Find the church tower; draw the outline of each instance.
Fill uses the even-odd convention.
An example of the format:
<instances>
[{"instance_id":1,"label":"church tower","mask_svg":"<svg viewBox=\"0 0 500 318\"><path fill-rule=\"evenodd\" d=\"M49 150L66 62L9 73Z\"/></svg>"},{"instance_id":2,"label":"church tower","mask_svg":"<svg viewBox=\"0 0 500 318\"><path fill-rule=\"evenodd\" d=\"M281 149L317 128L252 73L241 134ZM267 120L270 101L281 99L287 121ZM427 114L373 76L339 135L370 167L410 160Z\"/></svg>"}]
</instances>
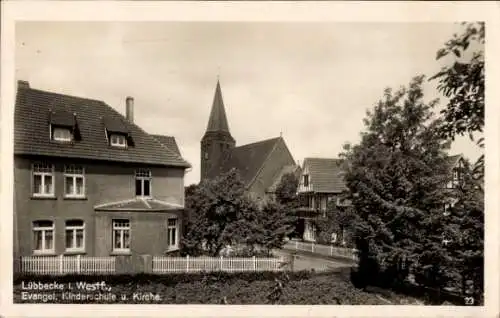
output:
<instances>
[{"instance_id":1,"label":"church tower","mask_svg":"<svg viewBox=\"0 0 500 318\"><path fill-rule=\"evenodd\" d=\"M208 177L208 171L214 167L220 166L222 160L227 152L235 146L235 141L230 133L224 106L219 80L218 80L208 123L206 131L201 141L201 174L200 181Z\"/></svg>"}]
</instances>

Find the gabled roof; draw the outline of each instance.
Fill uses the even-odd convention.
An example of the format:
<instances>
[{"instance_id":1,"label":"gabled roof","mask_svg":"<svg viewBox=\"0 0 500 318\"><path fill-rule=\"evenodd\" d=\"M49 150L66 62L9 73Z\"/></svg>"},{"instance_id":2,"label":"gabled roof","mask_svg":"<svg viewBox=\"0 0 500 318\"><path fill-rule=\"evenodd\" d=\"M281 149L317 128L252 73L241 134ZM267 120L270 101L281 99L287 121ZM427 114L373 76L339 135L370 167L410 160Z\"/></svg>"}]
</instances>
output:
<instances>
[{"instance_id":1,"label":"gabled roof","mask_svg":"<svg viewBox=\"0 0 500 318\"><path fill-rule=\"evenodd\" d=\"M267 192L271 193L275 192L277 187L281 181L282 177L287 174L292 173L298 178L300 177L301 170L300 166L296 165L285 165L280 171L274 178L273 183L267 190Z\"/></svg>"},{"instance_id":2,"label":"gabled roof","mask_svg":"<svg viewBox=\"0 0 500 318\"><path fill-rule=\"evenodd\" d=\"M102 101L54 93L30 88L25 82L18 86L15 109L14 130L14 155L40 155L75 158L149 164L181 167L188 168L190 164L173 151L165 147L153 137L136 125L127 121L124 116ZM77 122L81 139L70 143L59 143L50 141L50 115L54 113L74 114ZM129 136L133 141L127 149L117 149L109 146L105 130L106 125L115 129L127 131ZM70 120L64 115L61 120Z\"/></svg>"},{"instance_id":3,"label":"gabled roof","mask_svg":"<svg viewBox=\"0 0 500 318\"><path fill-rule=\"evenodd\" d=\"M180 156L181 156L181 154L178 146L176 142L175 137L171 136L162 135L158 135L154 134L156 135L151 135L155 138L164 146L173 151Z\"/></svg>"},{"instance_id":4,"label":"gabled roof","mask_svg":"<svg viewBox=\"0 0 500 318\"><path fill-rule=\"evenodd\" d=\"M343 177L343 170L341 166L342 160L330 158L305 158L304 163L304 170L308 170L310 182L312 186L312 191L322 193L339 193L347 189Z\"/></svg>"},{"instance_id":5,"label":"gabled roof","mask_svg":"<svg viewBox=\"0 0 500 318\"><path fill-rule=\"evenodd\" d=\"M448 164L450 169L452 169L458 165L459 161L463 159L463 155L459 154L458 155L454 155L450 156L447 157L447 164Z\"/></svg>"},{"instance_id":6,"label":"gabled roof","mask_svg":"<svg viewBox=\"0 0 500 318\"><path fill-rule=\"evenodd\" d=\"M180 205L154 199L138 198L133 199L107 203L94 206L95 211L137 211L154 212L169 211L182 209L184 208Z\"/></svg>"},{"instance_id":7,"label":"gabled roof","mask_svg":"<svg viewBox=\"0 0 500 318\"><path fill-rule=\"evenodd\" d=\"M220 167L213 167L208 173L208 177L213 178L234 168L237 169L243 182L249 187L253 181L257 176L261 168L264 164L266 160L279 142L284 140L280 137L278 137L236 147L230 150L223 161Z\"/></svg>"},{"instance_id":8,"label":"gabled roof","mask_svg":"<svg viewBox=\"0 0 500 318\"><path fill-rule=\"evenodd\" d=\"M229 127L225 111L221 90L220 83L218 79L215 92L213 102L209 119L206 131L209 132L221 132L221 131L229 133Z\"/></svg>"}]
</instances>

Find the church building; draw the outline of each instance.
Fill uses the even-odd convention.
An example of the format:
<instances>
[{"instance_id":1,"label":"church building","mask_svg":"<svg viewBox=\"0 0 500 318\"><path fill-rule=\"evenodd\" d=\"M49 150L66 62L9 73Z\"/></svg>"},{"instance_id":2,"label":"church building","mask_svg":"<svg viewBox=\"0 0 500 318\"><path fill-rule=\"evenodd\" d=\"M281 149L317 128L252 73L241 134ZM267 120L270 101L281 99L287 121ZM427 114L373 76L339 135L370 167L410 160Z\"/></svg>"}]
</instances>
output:
<instances>
[{"instance_id":1,"label":"church building","mask_svg":"<svg viewBox=\"0 0 500 318\"><path fill-rule=\"evenodd\" d=\"M259 141L237 147L236 142L230 132L219 80L216 89L206 131L201 141L201 175L200 180L211 179L234 168L238 171L249 192L256 198L263 199L273 195L274 190L284 174L291 172L296 173L300 170L288 148L282 136Z\"/></svg>"}]
</instances>

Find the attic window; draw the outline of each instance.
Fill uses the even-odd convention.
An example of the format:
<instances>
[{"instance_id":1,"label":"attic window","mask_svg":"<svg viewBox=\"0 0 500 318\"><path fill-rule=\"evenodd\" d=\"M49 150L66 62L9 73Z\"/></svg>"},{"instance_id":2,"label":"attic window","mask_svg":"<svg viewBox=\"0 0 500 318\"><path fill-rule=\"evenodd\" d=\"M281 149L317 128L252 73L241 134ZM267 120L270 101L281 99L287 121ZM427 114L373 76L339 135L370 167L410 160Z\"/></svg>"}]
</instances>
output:
<instances>
[{"instance_id":1,"label":"attic window","mask_svg":"<svg viewBox=\"0 0 500 318\"><path fill-rule=\"evenodd\" d=\"M71 142L73 138L73 135L71 129L66 127L52 127L52 138L54 141L67 142Z\"/></svg>"},{"instance_id":2,"label":"attic window","mask_svg":"<svg viewBox=\"0 0 500 318\"><path fill-rule=\"evenodd\" d=\"M125 148L127 147L126 136L122 134L118 134L114 133L115 134L110 134L109 141L110 139L110 145L114 147L118 147Z\"/></svg>"},{"instance_id":3,"label":"attic window","mask_svg":"<svg viewBox=\"0 0 500 318\"><path fill-rule=\"evenodd\" d=\"M133 141L128 128L127 124L122 119L114 117L104 117L103 122L107 139L110 146L120 148L126 148L133 145Z\"/></svg>"},{"instance_id":4,"label":"attic window","mask_svg":"<svg viewBox=\"0 0 500 318\"><path fill-rule=\"evenodd\" d=\"M71 142L75 140L80 140L80 135L76 118L76 114L65 110L52 110L49 112L49 116L50 132L51 140L61 142Z\"/></svg>"}]
</instances>

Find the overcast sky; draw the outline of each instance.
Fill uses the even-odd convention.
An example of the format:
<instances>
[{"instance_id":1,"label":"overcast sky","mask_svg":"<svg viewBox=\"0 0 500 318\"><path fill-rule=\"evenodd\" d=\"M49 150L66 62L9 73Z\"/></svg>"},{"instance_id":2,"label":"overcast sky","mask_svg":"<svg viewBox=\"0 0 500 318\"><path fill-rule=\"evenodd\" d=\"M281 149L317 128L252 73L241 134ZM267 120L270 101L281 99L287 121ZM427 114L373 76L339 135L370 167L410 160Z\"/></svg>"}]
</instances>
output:
<instances>
[{"instance_id":1,"label":"overcast sky","mask_svg":"<svg viewBox=\"0 0 500 318\"><path fill-rule=\"evenodd\" d=\"M417 74L432 75L440 69L440 63L435 60L436 52L457 29L456 25L444 23L370 23L303 23L129 22L125 23L39 22L25 22L16 24L16 79L28 80L34 88L102 100L124 114L126 95L135 97L135 122L149 133L175 136L184 157L194 166L186 176L186 185L199 181L200 141L206 128L217 79L219 75L231 133L239 145L279 136L281 132L295 160L302 162L305 157L337 157L344 142L358 142L366 110L372 108L382 95L384 88L405 85ZM452 146L452 153L462 153L474 160L479 154L476 146L463 137ZM426 100L440 97L435 88L436 82L426 85Z\"/></svg>"}]
</instances>

